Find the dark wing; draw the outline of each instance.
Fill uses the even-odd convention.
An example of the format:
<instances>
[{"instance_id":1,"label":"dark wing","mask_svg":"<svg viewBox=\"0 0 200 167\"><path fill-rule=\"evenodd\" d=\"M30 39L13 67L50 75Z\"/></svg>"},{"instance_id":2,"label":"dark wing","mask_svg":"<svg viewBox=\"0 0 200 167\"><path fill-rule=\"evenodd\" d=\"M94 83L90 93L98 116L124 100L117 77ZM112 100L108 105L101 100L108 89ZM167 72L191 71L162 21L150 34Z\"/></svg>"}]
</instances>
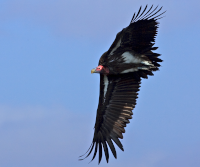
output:
<instances>
[{"instance_id":1,"label":"dark wing","mask_svg":"<svg viewBox=\"0 0 200 167\"><path fill-rule=\"evenodd\" d=\"M129 119L131 119L133 114L132 111L136 104L136 100L138 93L139 89L140 79L135 79L138 77L134 77L135 73L128 73L130 74L116 75L111 75L105 76L107 75L100 74L100 92L99 103L97 111L95 127L94 135L92 143L88 151L89 151L88 155L85 158L89 156L94 148L94 154L92 160L94 159L98 149L99 151L99 164L102 157L102 145L104 150L104 151L107 162L108 162L109 158L108 145L112 153L116 159L117 158L116 151L113 142L113 140L122 151L123 147L119 139L120 137L122 140L123 136L122 133L125 133L125 128L127 123L129 123Z\"/></svg>"},{"instance_id":2,"label":"dark wing","mask_svg":"<svg viewBox=\"0 0 200 167\"><path fill-rule=\"evenodd\" d=\"M120 70L125 67L121 67L120 65L123 65L123 59L122 54L126 52L131 52L141 57L143 54L143 58L151 62L154 66L155 67L147 71L154 71L158 70L159 64L157 63L162 61L162 60L158 58L159 54L153 53L152 50L156 50L157 48L158 47L153 47L154 44L158 26L159 23L157 21L164 12L160 14L159 13L163 7L159 8L157 7L153 9L153 4L147 11L147 5L141 13L141 6L137 14L134 14L132 19L130 25L118 33L113 43L109 49L100 59L99 64L105 65L112 68L113 69L113 73L117 74L121 72Z\"/></svg>"},{"instance_id":3,"label":"dark wing","mask_svg":"<svg viewBox=\"0 0 200 167\"><path fill-rule=\"evenodd\" d=\"M158 24L157 20L161 18L158 17L161 16L164 12L160 14L157 14L161 11L162 7L158 9L157 10L158 6L154 9L152 9L153 7L153 5L152 5L149 10L145 13L147 6L145 8L141 14L140 15L141 7L140 8L137 15L134 14L130 24L127 28L124 29L124 33L122 38L121 47L128 48L132 49L133 50L138 53L143 53L145 49L147 49L152 46L153 46L157 32Z\"/></svg>"},{"instance_id":4,"label":"dark wing","mask_svg":"<svg viewBox=\"0 0 200 167\"><path fill-rule=\"evenodd\" d=\"M147 12L147 4L145 8L142 13L141 10L141 6L137 14L137 16L135 12L134 14L131 21L129 26L125 28L117 34L116 38L107 53L109 54L113 54L113 52L117 51L118 47L120 49L131 49L139 53L150 46L152 46L153 42L155 42L155 37L157 33L158 24L160 24L156 21L161 18L160 16L166 12L166 11L160 14L158 13L161 11L162 7L158 9L157 10L158 6L157 7L153 9L153 4Z\"/></svg>"}]
</instances>

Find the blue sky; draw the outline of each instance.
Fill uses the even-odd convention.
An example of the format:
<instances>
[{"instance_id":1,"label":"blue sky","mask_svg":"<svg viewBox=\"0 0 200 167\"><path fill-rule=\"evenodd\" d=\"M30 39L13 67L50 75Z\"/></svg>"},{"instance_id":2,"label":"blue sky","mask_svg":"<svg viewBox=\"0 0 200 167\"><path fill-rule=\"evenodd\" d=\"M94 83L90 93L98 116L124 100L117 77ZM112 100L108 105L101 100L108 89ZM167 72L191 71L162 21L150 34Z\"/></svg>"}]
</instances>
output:
<instances>
[{"instance_id":1,"label":"blue sky","mask_svg":"<svg viewBox=\"0 0 200 167\"><path fill-rule=\"evenodd\" d=\"M157 52L162 54L163 62L159 72L155 72L155 75L147 80L142 80L141 88L133 118L127 128L122 141L125 151L123 152L117 149L117 160L111 157L108 166L167 167L171 166L192 167L200 166L200 135L199 131L200 125L200 107L199 98L200 91L199 66L200 58L199 54L200 24L199 20L200 14L199 8L200 2L193 0L162 1L154 0L150 1L144 0L139 1L123 0L103 0L99 1L83 0L66 1L62 0L0 0L0 137L0 167L36 167L97 166L97 159L88 165L89 159L79 162L77 157L84 153L88 148L92 140L99 93L99 75L90 75L90 70L97 66L100 57L110 46L118 32L128 25L134 12L137 12L141 5L151 4L163 6L163 10L168 10L164 18L160 20L160 26L156 40ZM104 156L101 166L106 164Z\"/></svg>"}]
</instances>

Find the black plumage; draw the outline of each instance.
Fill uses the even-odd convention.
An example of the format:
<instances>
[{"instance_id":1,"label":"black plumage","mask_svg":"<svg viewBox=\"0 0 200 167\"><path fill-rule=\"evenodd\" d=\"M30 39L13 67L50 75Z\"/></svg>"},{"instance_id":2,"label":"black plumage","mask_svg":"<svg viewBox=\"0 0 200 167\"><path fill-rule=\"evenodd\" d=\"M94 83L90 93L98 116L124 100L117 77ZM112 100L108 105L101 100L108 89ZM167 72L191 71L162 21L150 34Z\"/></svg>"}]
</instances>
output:
<instances>
[{"instance_id":1,"label":"black plumage","mask_svg":"<svg viewBox=\"0 0 200 167\"><path fill-rule=\"evenodd\" d=\"M157 21L164 12L160 14L162 7L158 9L158 6L153 9L153 4L147 11L147 5L141 13L141 6L137 14L134 14L129 26L125 28L117 34L115 39L109 50L102 55L99 61L99 65L96 69L92 69L92 73L100 73L100 94L98 107L97 111L95 127L93 140L91 145L87 152L89 152L85 158L89 156L94 149L94 153L92 160L96 157L98 150L99 158L99 164L101 160L104 151L107 163L109 159L109 147L114 157L117 158L116 151L113 142L113 140L122 151L124 150L119 138L123 139L122 133L125 133L126 124L130 123L129 119L131 119L133 114L132 110L135 108L138 93L141 81L141 78L148 78L148 75L153 75L152 71L157 71L161 65L158 63L163 61L159 58L160 54L152 52L157 49L157 47L153 47L157 33L158 23Z\"/></svg>"}]
</instances>

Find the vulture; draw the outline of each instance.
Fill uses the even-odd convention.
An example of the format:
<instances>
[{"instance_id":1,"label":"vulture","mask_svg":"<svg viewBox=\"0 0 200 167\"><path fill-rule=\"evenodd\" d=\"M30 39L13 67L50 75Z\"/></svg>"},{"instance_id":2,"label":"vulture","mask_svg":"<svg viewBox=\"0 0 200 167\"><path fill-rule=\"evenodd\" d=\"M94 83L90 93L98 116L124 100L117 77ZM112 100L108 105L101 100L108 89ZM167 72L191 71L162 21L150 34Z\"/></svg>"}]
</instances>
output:
<instances>
[{"instance_id":1,"label":"vulture","mask_svg":"<svg viewBox=\"0 0 200 167\"><path fill-rule=\"evenodd\" d=\"M159 58L160 54L152 52L159 47L154 47L155 39L157 33L158 23L157 21L165 11L161 14L162 7L158 8L158 6L154 8L153 5L148 9L147 4L141 12L142 7L140 7L138 12L134 14L129 25L117 34L115 40L108 50L100 57L98 65L96 68L91 70L91 73L100 73L100 93L95 125L94 128L94 134L91 146L85 154L79 157L81 157L88 153L84 158L79 158L82 160L89 156L94 149L94 153L91 162L95 158L98 151L98 163L101 162L103 151L108 164L109 158L109 148L116 159L117 157L116 151L114 143L124 152L123 146L118 138L123 139L123 133L125 133L125 128L134 113L132 111L135 107L138 93L141 81L141 78L148 78L148 75L152 76L154 71L159 70L161 59Z\"/></svg>"}]
</instances>

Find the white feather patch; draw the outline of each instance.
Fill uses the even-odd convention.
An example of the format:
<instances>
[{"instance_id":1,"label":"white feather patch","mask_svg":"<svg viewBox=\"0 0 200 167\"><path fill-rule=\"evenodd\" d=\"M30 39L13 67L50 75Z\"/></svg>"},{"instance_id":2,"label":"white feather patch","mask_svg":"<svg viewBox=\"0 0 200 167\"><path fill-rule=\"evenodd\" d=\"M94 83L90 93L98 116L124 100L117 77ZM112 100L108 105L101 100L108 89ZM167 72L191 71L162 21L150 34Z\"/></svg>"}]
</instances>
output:
<instances>
[{"instance_id":1,"label":"white feather patch","mask_svg":"<svg viewBox=\"0 0 200 167\"><path fill-rule=\"evenodd\" d=\"M128 52L124 52L122 55L122 56L124 59L125 63L133 63L138 64L142 62L142 59L137 57L129 52L127 51Z\"/></svg>"},{"instance_id":2,"label":"white feather patch","mask_svg":"<svg viewBox=\"0 0 200 167\"><path fill-rule=\"evenodd\" d=\"M117 44L113 49L110 54L113 55L113 52L119 47L121 43L121 39L120 39Z\"/></svg>"},{"instance_id":3,"label":"white feather patch","mask_svg":"<svg viewBox=\"0 0 200 167\"><path fill-rule=\"evenodd\" d=\"M121 73L125 73L137 71L139 70L136 68L130 68L132 69L128 69L121 72Z\"/></svg>"},{"instance_id":4,"label":"white feather patch","mask_svg":"<svg viewBox=\"0 0 200 167\"><path fill-rule=\"evenodd\" d=\"M153 65L150 61L148 61L145 60L141 62L142 64L150 66L154 66Z\"/></svg>"},{"instance_id":5,"label":"white feather patch","mask_svg":"<svg viewBox=\"0 0 200 167\"><path fill-rule=\"evenodd\" d=\"M140 63L145 65L152 66L153 64L151 62L138 57L127 51L128 52L124 52L122 55L122 56L124 59L125 63L132 63L139 64Z\"/></svg>"},{"instance_id":6,"label":"white feather patch","mask_svg":"<svg viewBox=\"0 0 200 167\"><path fill-rule=\"evenodd\" d=\"M108 85L109 83L108 78L105 74L104 77L104 99L107 91Z\"/></svg>"}]
</instances>

